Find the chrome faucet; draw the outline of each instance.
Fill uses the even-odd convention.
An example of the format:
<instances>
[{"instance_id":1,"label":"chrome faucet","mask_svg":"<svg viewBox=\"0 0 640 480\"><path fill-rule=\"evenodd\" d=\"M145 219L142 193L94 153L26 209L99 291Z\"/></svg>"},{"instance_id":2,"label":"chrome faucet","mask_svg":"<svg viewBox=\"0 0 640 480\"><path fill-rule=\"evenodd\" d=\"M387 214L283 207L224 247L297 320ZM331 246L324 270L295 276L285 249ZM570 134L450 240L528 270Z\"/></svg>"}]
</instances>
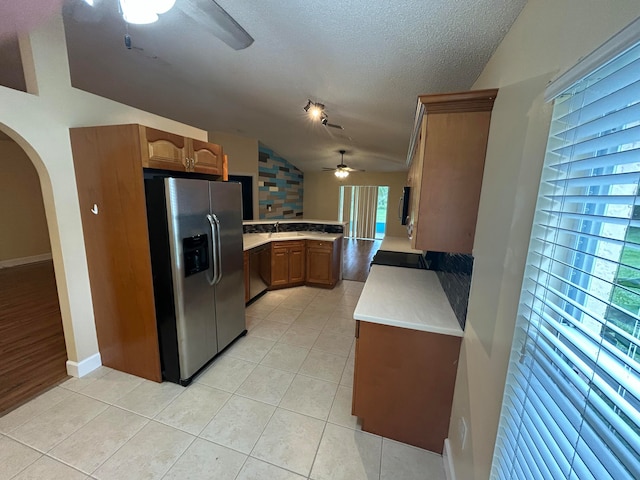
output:
<instances>
[{"instance_id":1,"label":"chrome faucet","mask_svg":"<svg viewBox=\"0 0 640 480\"><path fill-rule=\"evenodd\" d=\"M277 221L274 223L275 229L275 233L279 233L279 221Z\"/></svg>"}]
</instances>

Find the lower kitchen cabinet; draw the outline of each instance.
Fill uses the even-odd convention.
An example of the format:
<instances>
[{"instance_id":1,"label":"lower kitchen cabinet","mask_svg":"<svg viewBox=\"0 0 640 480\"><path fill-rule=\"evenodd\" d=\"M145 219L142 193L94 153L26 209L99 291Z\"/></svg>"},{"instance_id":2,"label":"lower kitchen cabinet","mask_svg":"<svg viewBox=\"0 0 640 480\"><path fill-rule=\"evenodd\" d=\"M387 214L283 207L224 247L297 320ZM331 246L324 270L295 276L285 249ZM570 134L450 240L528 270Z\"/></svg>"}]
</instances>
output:
<instances>
[{"instance_id":1,"label":"lower kitchen cabinet","mask_svg":"<svg viewBox=\"0 0 640 480\"><path fill-rule=\"evenodd\" d=\"M299 241L288 241L272 242L271 247L271 278L270 287L275 288L286 287L305 284L305 240Z\"/></svg>"},{"instance_id":2,"label":"lower kitchen cabinet","mask_svg":"<svg viewBox=\"0 0 640 480\"><path fill-rule=\"evenodd\" d=\"M352 412L362 420L362 430L373 433L435 452L442 453L444 441L448 433L452 401L461 341L461 337L433 333L357 320L356 335L356 347Z\"/></svg>"},{"instance_id":3,"label":"lower kitchen cabinet","mask_svg":"<svg viewBox=\"0 0 640 480\"><path fill-rule=\"evenodd\" d=\"M308 285L333 288L340 278L340 263L342 248L342 239L338 237L335 241L307 240L306 257L306 282Z\"/></svg>"}]
</instances>

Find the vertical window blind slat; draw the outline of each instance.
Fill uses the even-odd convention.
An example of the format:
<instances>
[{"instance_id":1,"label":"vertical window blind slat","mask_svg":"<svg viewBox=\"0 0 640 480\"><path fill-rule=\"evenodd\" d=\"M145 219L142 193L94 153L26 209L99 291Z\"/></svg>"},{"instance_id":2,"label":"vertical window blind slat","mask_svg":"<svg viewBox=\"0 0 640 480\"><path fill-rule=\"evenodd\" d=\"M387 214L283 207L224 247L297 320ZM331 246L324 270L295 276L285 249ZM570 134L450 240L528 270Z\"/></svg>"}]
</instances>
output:
<instances>
[{"instance_id":1,"label":"vertical window blind slat","mask_svg":"<svg viewBox=\"0 0 640 480\"><path fill-rule=\"evenodd\" d=\"M563 92L555 105L517 319L491 475L495 479L527 478L606 479L624 480L640 477L640 42Z\"/></svg>"}]
</instances>

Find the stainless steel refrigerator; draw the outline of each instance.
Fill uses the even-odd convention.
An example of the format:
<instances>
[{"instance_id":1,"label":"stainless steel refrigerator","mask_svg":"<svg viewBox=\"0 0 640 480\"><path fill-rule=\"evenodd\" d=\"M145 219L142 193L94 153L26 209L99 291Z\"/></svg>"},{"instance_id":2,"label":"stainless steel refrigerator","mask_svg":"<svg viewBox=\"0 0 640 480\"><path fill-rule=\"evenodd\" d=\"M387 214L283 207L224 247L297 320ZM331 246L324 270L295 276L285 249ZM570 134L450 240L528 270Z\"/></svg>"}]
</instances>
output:
<instances>
[{"instance_id":1,"label":"stainless steel refrigerator","mask_svg":"<svg viewBox=\"0 0 640 480\"><path fill-rule=\"evenodd\" d=\"M166 380L185 385L219 353L240 336L246 334L244 304L241 184L186 178L147 178L145 184L155 300L163 375Z\"/></svg>"}]
</instances>

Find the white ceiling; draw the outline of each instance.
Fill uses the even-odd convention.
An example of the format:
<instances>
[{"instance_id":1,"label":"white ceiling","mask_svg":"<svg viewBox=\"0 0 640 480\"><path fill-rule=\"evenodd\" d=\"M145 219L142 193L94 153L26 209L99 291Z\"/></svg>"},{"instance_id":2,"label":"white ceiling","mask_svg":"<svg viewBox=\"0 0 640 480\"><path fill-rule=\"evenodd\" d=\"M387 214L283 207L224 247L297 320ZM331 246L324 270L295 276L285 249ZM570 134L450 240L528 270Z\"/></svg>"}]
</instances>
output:
<instances>
[{"instance_id":1,"label":"white ceiling","mask_svg":"<svg viewBox=\"0 0 640 480\"><path fill-rule=\"evenodd\" d=\"M175 8L162 16L157 23L143 26L128 25L134 49L126 50L123 39L127 27L117 11L117 0L100 0L90 13L82 0L70 0L64 13L72 80L75 87L210 131L221 131L257 139L305 171L316 171L339 164L338 150L346 149L345 164L375 172L404 170L417 95L469 89L527 0L294 0L217 0L256 41L245 50L235 51ZM330 129L311 122L302 109L308 99L325 104L329 122L343 125L344 131ZM176 0L198 2L206 7L208 0Z\"/></svg>"}]
</instances>

